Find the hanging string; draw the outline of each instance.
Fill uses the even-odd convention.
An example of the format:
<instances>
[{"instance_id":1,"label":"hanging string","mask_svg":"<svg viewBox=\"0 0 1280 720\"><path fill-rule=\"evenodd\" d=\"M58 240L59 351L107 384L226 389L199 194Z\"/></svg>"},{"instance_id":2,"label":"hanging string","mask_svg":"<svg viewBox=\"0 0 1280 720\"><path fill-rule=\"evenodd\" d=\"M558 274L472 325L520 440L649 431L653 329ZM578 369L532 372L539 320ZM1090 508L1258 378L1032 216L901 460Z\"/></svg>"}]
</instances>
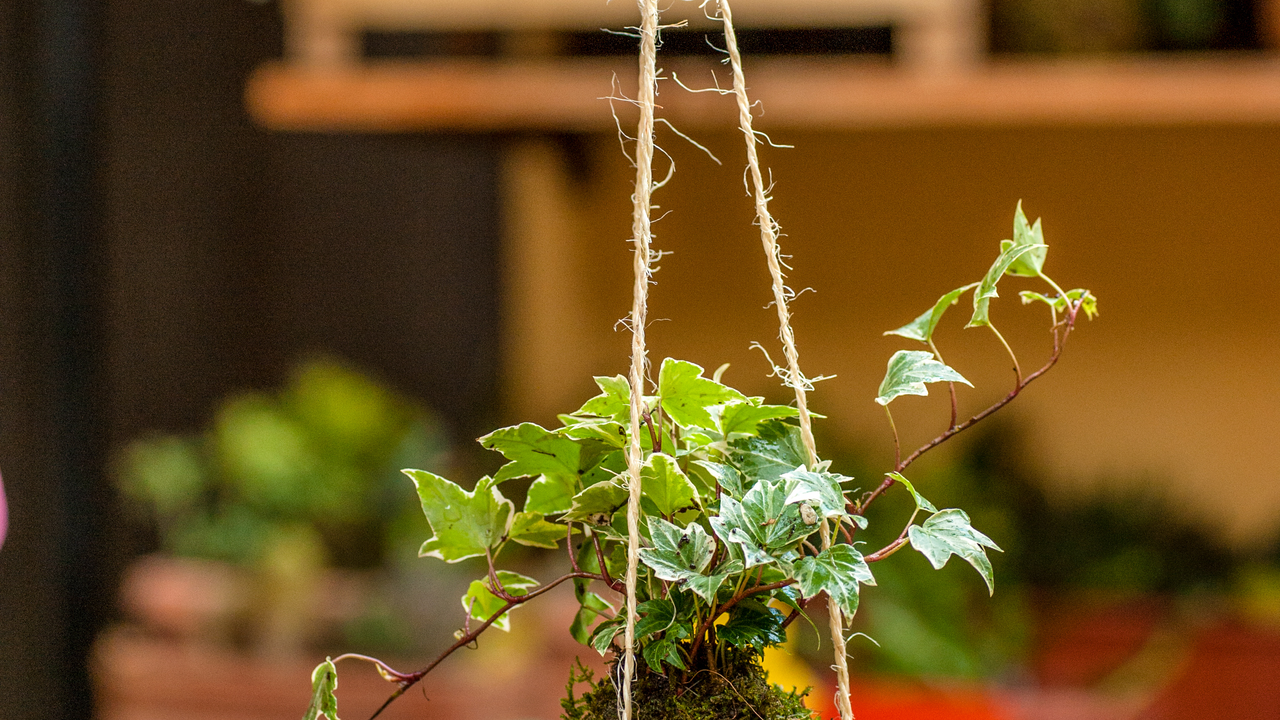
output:
<instances>
[{"instance_id":1,"label":"hanging string","mask_svg":"<svg viewBox=\"0 0 1280 720\"><path fill-rule=\"evenodd\" d=\"M810 468L818 462L810 415L807 406L806 381L800 370L797 347L790 321L787 291L781 266L777 224L769 212L767 195L758 158L756 134L752 126L751 106L747 95L743 70L728 0L718 0L733 77L733 90L737 99L740 127L745 137L747 158L758 224L772 282L772 289L787 366L784 379L795 392L802 439ZM842 616L837 604L828 600L829 624L833 642L838 689L837 704L843 720L854 720L849 698L848 668ZM831 530L826 519L820 523L822 550L829 549L831 542Z\"/></svg>"},{"instance_id":2,"label":"hanging string","mask_svg":"<svg viewBox=\"0 0 1280 720\"><path fill-rule=\"evenodd\" d=\"M656 39L659 15L657 0L637 0L642 16L640 28L641 33L638 102L640 113L635 160L636 176L633 198L634 283L633 288L633 306L630 320L632 339L630 376L630 443L628 458L630 496L627 517L628 535L626 584L626 620L624 642L621 720L630 720L632 713L632 681L635 670L635 624L637 616L636 590L638 563L642 451L640 426L645 386L647 355L645 340L648 287L652 269L650 199L653 183L654 128L656 71Z\"/></svg>"}]
</instances>

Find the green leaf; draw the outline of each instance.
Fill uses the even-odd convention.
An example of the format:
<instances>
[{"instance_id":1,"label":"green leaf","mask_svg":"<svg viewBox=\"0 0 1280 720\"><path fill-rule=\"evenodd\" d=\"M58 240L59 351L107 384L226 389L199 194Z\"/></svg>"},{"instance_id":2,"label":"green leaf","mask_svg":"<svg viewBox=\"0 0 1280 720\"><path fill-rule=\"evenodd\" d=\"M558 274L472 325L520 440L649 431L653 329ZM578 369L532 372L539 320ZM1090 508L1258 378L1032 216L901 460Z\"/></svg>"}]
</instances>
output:
<instances>
[{"instance_id":1,"label":"green leaf","mask_svg":"<svg viewBox=\"0 0 1280 720\"><path fill-rule=\"evenodd\" d=\"M741 499L744 492L742 485L742 476L734 466L703 460L695 460L690 466L695 475L705 475L710 492L708 494L709 499L715 497L714 487L717 483L723 492L737 499Z\"/></svg>"},{"instance_id":2,"label":"green leaf","mask_svg":"<svg viewBox=\"0 0 1280 720\"><path fill-rule=\"evenodd\" d=\"M728 496L722 497L719 516L710 518L710 523L715 533L722 541L737 545L742 551L745 568L774 563L806 537L817 530L817 526L805 525L798 504L786 502L787 493L784 482L772 483L762 480L746 492L741 503Z\"/></svg>"},{"instance_id":3,"label":"green leaf","mask_svg":"<svg viewBox=\"0 0 1280 720\"><path fill-rule=\"evenodd\" d=\"M337 687L336 669L330 657L326 661L317 666L313 672L312 677L313 693L311 702L302 720L316 720L321 717L331 720L339 720L337 713L335 692Z\"/></svg>"},{"instance_id":4,"label":"green leaf","mask_svg":"<svg viewBox=\"0 0 1280 720\"><path fill-rule=\"evenodd\" d=\"M909 480L899 473L895 472L891 472L886 475L892 478L898 483L903 485L913 496L917 508L931 513L937 513L938 511L936 507L921 495L917 491Z\"/></svg>"},{"instance_id":5,"label":"green leaf","mask_svg":"<svg viewBox=\"0 0 1280 720\"><path fill-rule=\"evenodd\" d=\"M679 468L674 458L662 453L656 453L649 456L641 470L641 484L643 496L649 498L657 508L659 513L666 517L674 515L677 511L696 506L697 491L691 481Z\"/></svg>"},{"instance_id":6,"label":"green leaf","mask_svg":"<svg viewBox=\"0 0 1280 720\"><path fill-rule=\"evenodd\" d=\"M1041 302L1050 306L1058 312L1066 312L1069 300L1073 302L1083 299L1081 307L1090 321L1098 315L1097 304L1097 298L1086 289L1078 288L1066 292L1066 298L1059 296L1051 296L1031 291L1021 291L1019 294L1024 305L1036 302Z\"/></svg>"},{"instance_id":7,"label":"green leaf","mask_svg":"<svg viewBox=\"0 0 1280 720\"><path fill-rule=\"evenodd\" d=\"M560 435L577 440L595 440L617 449L623 449L626 444L626 430L622 424L610 419L582 419L565 416L577 421L555 431Z\"/></svg>"},{"instance_id":8,"label":"green leaf","mask_svg":"<svg viewBox=\"0 0 1280 720\"><path fill-rule=\"evenodd\" d=\"M972 387L971 383L953 369L935 359L932 353L925 351L915 351L899 350L888 361L886 374L880 386L876 402L884 406L901 395L916 395L925 396L929 393L925 383L942 382L960 382Z\"/></svg>"},{"instance_id":9,"label":"green leaf","mask_svg":"<svg viewBox=\"0 0 1280 720\"><path fill-rule=\"evenodd\" d=\"M785 616L778 610L757 602L747 600L738 604L731 610L728 622L716 628L716 634L718 639L735 647L752 647L759 651L769 646L780 645L786 641L786 633L782 626Z\"/></svg>"},{"instance_id":10,"label":"green leaf","mask_svg":"<svg viewBox=\"0 0 1280 720\"><path fill-rule=\"evenodd\" d=\"M654 599L640 603L637 607L639 618L635 625L635 638L639 640L659 632L663 632L672 626L676 619L677 611L674 601L667 599Z\"/></svg>"},{"instance_id":11,"label":"green leaf","mask_svg":"<svg viewBox=\"0 0 1280 720\"><path fill-rule=\"evenodd\" d=\"M460 600L464 609L469 611L470 617L481 622L486 621L506 605L507 601L500 598L491 591L488 578L471 582L468 591ZM496 574L506 593L515 596L523 596L539 584L535 579L513 572L499 570ZM509 632L509 611L494 621L492 627Z\"/></svg>"},{"instance_id":12,"label":"green leaf","mask_svg":"<svg viewBox=\"0 0 1280 720\"><path fill-rule=\"evenodd\" d=\"M614 618L600 624L593 633L590 644L602 656L608 651L616 635L623 630L623 618Z\"/></svg>"},{"instance_id":13,"label":"green leaf","mask_svg":"<svg viewBox=\"0 0 1280 720\"><path fill-rule=\"evenodd\" d=\"M838 544L822 551L819 555L802 557L795 565L795 574L801 594L810 599L824 590L846 615L851 616L857 611L859 596L859 584L876 585L869 567L859 552L850 545Z\"/></svg>"},{"instance_id":14,"label":"green leaf","mask_svg":"<svg viewBox=\"0 0 1280 720\"><path fill-rule=\"evenodd\" d=\"M698 524L692 524L684 530L660 517L650 517L648 522L653 548L639 548L639 558L644 564L652 569L658 578L674 582L679 582L704 573L711 561L715 551L715 542Z\"/></svg>"},{"instance_id":15,"label":"green leaf","mask_svg":"<svg viewBox=\"0 0 1280 720\"><path fill-rule=\"evenodd\" d=\"M580 446L572 440L533 423L521 423L520 425L502 428L480 438L479 443L487 449L498 451L510 461L500 469L494 477L496 482L500 483L513 478L544 475L553 478L575 480L579 469Z\"/></svg>"},{"instance_id":16,"label":"green leaf","mask_svg":"<svg viewBox=\"0 0 1280 720\"><path fill-rule=\"evenodd\" d=\"M745 569L740 561L731 560L721 564L717 571L710 574L693 576L687 579L684 584L686 588L700 597L709 604L714 604L717 593L727 578L740 573Z\"/></svg>"},{"instance_id":17,"label":"green leaf","mask_svg":"<svg viewBox=\"0 0 1280 720\"><path fill-rule=\"evenodd\" d=\"M526 511L550 515L565 512L572 506L572 500L576 491L575 483L568 478L544 475L538 478L530 487L527 493L525 507Z\"/></svg>"},{"instance_id":18,"label":"green leaf","mask_svg":"<svg viewBox=\"0 0 1280 720\"><path fill-rule=\"evenodd\" d=\"M642 655L653 672L661 674L661 664L665 663L682 670L687 669L678 651L678 644L668 639L662 639L649 644L643 648Z\"/></svg>"},{"instance_id":19,"label":"green leaf","mask_svg":"<svg viewBox=\"0 0 1280 720\"><path fill-rule=\"evenodd\" d=\"M798 416L798 409L789 406L761 404L761 398L750 398L745 400L734 400L726 403L720 413L719 420L720 433L727 439L740 435L754 435L761 421Z\"/></svg>"},{"instance_id":20,"label":"green leaf","mask_svg":"<svg viewBox=\"0 0 1280 720\"><path fill-rule=\"evenodd\" d=\"M808 454L804 447L799 428L779 420L761 422L757 436L737 439L730 442L730 462L748 479L775 481L782 475L808 463Z\"/></svg>"},{"instance_id":21,"label":"green leaf","mask_svg":"<svg viewBox=\"0 0 1280 720\"><path fill-rule=\"evenodd\" d=\"M628 502L629 496L628 490L612 480L591 485L573 497L571 509L564 515L564 520L590 523L596 525L608 525L615 512Z\"/></svg>"},{"instance_id":22,"label":"green leaf","mask_svg":"<svg viewBox=\"0 0 1280 720\"><path fill-rule=\"evenodd\" d=\"M423 557L436 557L451 563L481 555L498 544L507 532L514 508L513 504L502 496L495 486L495 481L487 476L478 481L474 492L466 492L459 486L444 478L423 470L403 470L415 483L423 511L435 535L422 546L419 554Z\"/></svg>"},{"instance_id":23,"label":"green leaf","mask_svg":"<svg viewBox=\"0 0 1280 720\"><path fill-rule=\"evenodd\" d=\"M933 333L947 309L958 302L958 298L965 292L979 285L979 283L972 283L951 291L942 296L931 309L926 311L910 323L898 329L885 332L884 335L896 335L926 343L930 341Z\"/></svg>"},{"instance_id":24,"label":"green leaf","mask_svg":"<svg viewBox=\"0 0 1280 720\"><path fill-rule=\"evenodd\" d=\"M545 521L542 513L532 512L517 512L508 535L509 539L523 545L553 549L557 549L559 540L567 538L570 530L567 526Z\"/></svg>"},{"instance_id":25,"label":"green leaf","mask_svg":"<svg viewBox=\"0 0 1280 720\"><path fill-rule=\"evenodd\" d=\"M584 645L590 645L591 637L589 626L595 619L604 615L604 613L613 611L612 606L600 596L594 593L583 591L579 596L580 607L571 623L570 632L573 638L578 642Z\"/></svg>"},{"instance_id":26,"label":"green leaf","mask_svg":"<svg viewBox=\"0 0 1280 720\"><path fill-rule=\"evenodd\" d=\"M806 467L802 466L782 476L788 490L786 503L805 503L815 508L825 518L838 517L846 514L846 502L840 483L852 479L834 473L809 471Z\"/></svg>"},{"instance_id":27,"label":"green leaf","mask_svg":"<svg viewBox=\"0 0 1280 720\"><path fill-rule=\"evenodd\" d=\"M628 379L621 375L611 377L594 377L595 382L603 392L599 395L594 397L587 401L574 415L587 415L605 418L610 418L622 425L628 424L630 415L630 389Z\"/></svg>"},{"instance_id":28,"label":"green leaf","mask_svg":"<svg viewBox=\"0 0 1280 720\"><path fill-rule=\"evenodd\" d=\"M1005 273L1013 276L1034 277L1041 276L1043 267L1047 254L1047 247L1044 243L1040 219L1035 220L1034 226L1029 225L1019 200L1015 213L1013 239L1002 241L1001 246L1002 253L1013 247L1030 247L1035 248L1018 256L1009 266Z\"/></svg>"},{"instance_id":29,"label":"green leaf","mask_svg":"<svg viewBox=\"0 0 1280 720\"><path fill-rule=\"evenodd\" d=\"M745 400L745 396L732 388L702 377L703 369L694 363L666 358L660 368L658 393L663 411L683 428L697 427L711 429L716 427L708 408L735 400Z\"/></svg>"},{"instance_id":30,"label":"green leaf","mask_svg":"<svg viewBox=\"0 0 1280 720\"><path fill-rule=\"evenodd\" d=\"M1022 256L1047 246L1039 245L1011 245L1004 249L990 268L974 294L974 313L966 327L976 327L990 325L989 316L989 303L991 298L998 297L997 288L997 283L1014 262Z\"/></svg>"},{"instance_id":31,"label":"green leaf","mask_svg":"<svg viewBox=\"0 0 1280 720\"><path fill-rule=\"evenodd\" d=\"M908 530L912 546L926 557L936 570L944 567L952 554L958 555L968 562L980 573L992 594L994 590L992 568L986 554L985 548L1001 550L992 540L972 527L968 515L959 509L947 509L934 514L921 525L913 526Z\"/></svg>"}]
</instances>

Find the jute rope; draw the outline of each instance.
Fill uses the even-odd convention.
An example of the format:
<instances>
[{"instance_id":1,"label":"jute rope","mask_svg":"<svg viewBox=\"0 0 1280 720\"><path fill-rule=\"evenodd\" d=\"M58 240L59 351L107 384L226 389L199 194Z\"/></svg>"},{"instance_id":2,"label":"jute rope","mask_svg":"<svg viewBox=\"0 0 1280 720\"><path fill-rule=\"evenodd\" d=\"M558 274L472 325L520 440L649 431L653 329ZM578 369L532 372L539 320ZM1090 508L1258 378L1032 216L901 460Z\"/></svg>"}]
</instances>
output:
<instances>
[{"instance_id":1,"label":"jute rope","mask_svg":"<svg viewBox=\"0 0 1280 720\"><path fill-rule=\"evenodd\" d=\"M651 242L651 205L656 73L656 39L659 15L657 0L637 0L642 16L640 28L641 35L638 103L640 112L635 159L636 175L633 199L634 285L631 318L632 342L630 376L630 444L628 458L630 496L627 515L628 535L626 586L626 622L624 640L621 719L630 720L632 711L632 680L635 668L635 624L637 616L636 591L638 562L642 451L640 426L645 386L647 355L645 340L648 287L652 267Z\"/></svg>"},{"instance_id":2,"label":"jute rope","mask_svg":"<svg viewBox=\"0 0 1280 720\"><path fill-rule=\"evenodd\" d=\"M806 381L800 370L798 354L788 306L788 295L781 266L777 224L768 210L768 197L758 159L756 134L752 126L751 106L747 94L740 53L737 44L729 0L718 0L733 77L733 90L737 100L740 126L746 142L746 152L758 224L772 282L772 288L787 365L785 380L795 393L802 438L810 468L818 462L810 415L807 406ZM848 668L842 616L837 604L828 601L829 623L833 644L838 687L837 704L843 720L854 720L849 698ZM822 549L830 548L832 532L825 518L820 525Z\"/></svg>"}]
</instances>

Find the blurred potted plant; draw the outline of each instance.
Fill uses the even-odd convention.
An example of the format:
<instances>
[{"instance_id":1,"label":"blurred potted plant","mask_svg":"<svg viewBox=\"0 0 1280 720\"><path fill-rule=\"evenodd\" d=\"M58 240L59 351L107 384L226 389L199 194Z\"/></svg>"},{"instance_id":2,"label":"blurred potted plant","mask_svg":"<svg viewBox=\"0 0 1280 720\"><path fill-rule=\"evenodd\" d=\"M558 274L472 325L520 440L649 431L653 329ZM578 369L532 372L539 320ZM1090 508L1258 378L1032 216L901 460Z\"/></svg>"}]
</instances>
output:
<instances>
[{"instance_id":1,"label":"blurred potted plant","mask_svg":"<svg viewBox=\"0 0 1280 720\"><path fill-rule=\"evenodd\" d=\"M248 644L263 652L295 652L314 638L318 621L344 619L359 611L359 583L344 582L328 568L367 569L379 567L403 525L402 488L396 480L399 468L421 462L438 468L444 448L437 426L427 413L363 375L333 360L317 359L300 364L279 393L242 392L221 403L208 430L197 436L159 436L137 441L125 449L117 472L122 493L153 522L163 554L142 559L132 570L124 586L124 604L158 629L181 635L201 635Z\"/></svg>"}]
</instances>

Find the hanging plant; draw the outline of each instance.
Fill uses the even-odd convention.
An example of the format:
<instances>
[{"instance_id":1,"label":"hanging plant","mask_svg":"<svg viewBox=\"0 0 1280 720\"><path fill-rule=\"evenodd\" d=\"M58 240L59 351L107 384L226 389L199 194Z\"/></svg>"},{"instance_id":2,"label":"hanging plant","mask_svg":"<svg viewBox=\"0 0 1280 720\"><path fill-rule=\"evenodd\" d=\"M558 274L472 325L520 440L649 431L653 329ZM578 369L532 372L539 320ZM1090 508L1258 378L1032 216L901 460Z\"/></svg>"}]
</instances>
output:
<instances>
[{"instance_id":1,"label":"hanging plant","mask_svg":"<svg viewBox=\"0 0 1280 720\"><path fill-rule=\"evenodd\" d=\"M580 667L572 673L564 715L571 720L759 717L772 720L809 718L800 695L769 684L759 662L764 649L784 643L786 630L816 600L824 597L837 677L836 706L845 720L851 718L844 624L858 610L861 586L876 584L873 566L909 546L939 569L955 555L974 567L991 592L995 584L987 552L1000 549L958 508L936 508L906 477L914 460L1003 407L1057 362L1081 312L1093 317L1097 300L1085 289L1065 291L1043 273L1047 252L1040 223L1030 224L1018 205L1012 234L983 278L946 293L912 322L889 332L926 347L895 352L875 397L893 427L890 404L906 395L928 395L929 384L948 383L951 399L950 421L939 436L904 457L894 428L895 463L866 490L818 457L806 398L812 383L801 373L780 258L777 223L771 217L728 0L714 4L723 26L733 85L746 147L749 183L771 279L785 364L773 370L795 394L794 405L773 405L745 395L693 363L667 358L659 365L656 382L649 382L645 337L647 298L654 258L650 243L656 37L659 25L656 0L642 0L640 84L633 225L635 252L630 376L596 377L600 392L551 428L525 423L497 430L479 440L508 461L492 476L479 479L471 490L430 472L408 469L433 532L420 555L452 563L483 557L488 567L462 598L461 630L435 660L416 672L399 672L377 659L348 654L321 664L313 675L313 701L305 718L336 720L336 660L371 661L396 688L387 705L449 657L495 626L506 629L513 611L562 585L571 585L580 606L568 630L576 640L614 658L610 677L595 680ZM970 383L944 361L933 337L948 310L968 294L974 305L967 327L988 327L1014 360L1016 383L1011 391L993 405L962 422L954 385ZM1042 279L1047 288L1022 293L1022 302L1047 304L1053 343L1045 365L1027 374L990 319L990 306L1002 278L1009 275ZM907 519L875 519L904 524L895 541L868 553L857 535L868 527L870 506L896 486L912 496L915 508ZM513 544L564 551L567 572L544 582L502 568L503 552ZM502 484L516 478L534 478L522 508L503 495ZM588 682L588 692L574 696L576 681Z\"/></svg>"}]
</instances>

